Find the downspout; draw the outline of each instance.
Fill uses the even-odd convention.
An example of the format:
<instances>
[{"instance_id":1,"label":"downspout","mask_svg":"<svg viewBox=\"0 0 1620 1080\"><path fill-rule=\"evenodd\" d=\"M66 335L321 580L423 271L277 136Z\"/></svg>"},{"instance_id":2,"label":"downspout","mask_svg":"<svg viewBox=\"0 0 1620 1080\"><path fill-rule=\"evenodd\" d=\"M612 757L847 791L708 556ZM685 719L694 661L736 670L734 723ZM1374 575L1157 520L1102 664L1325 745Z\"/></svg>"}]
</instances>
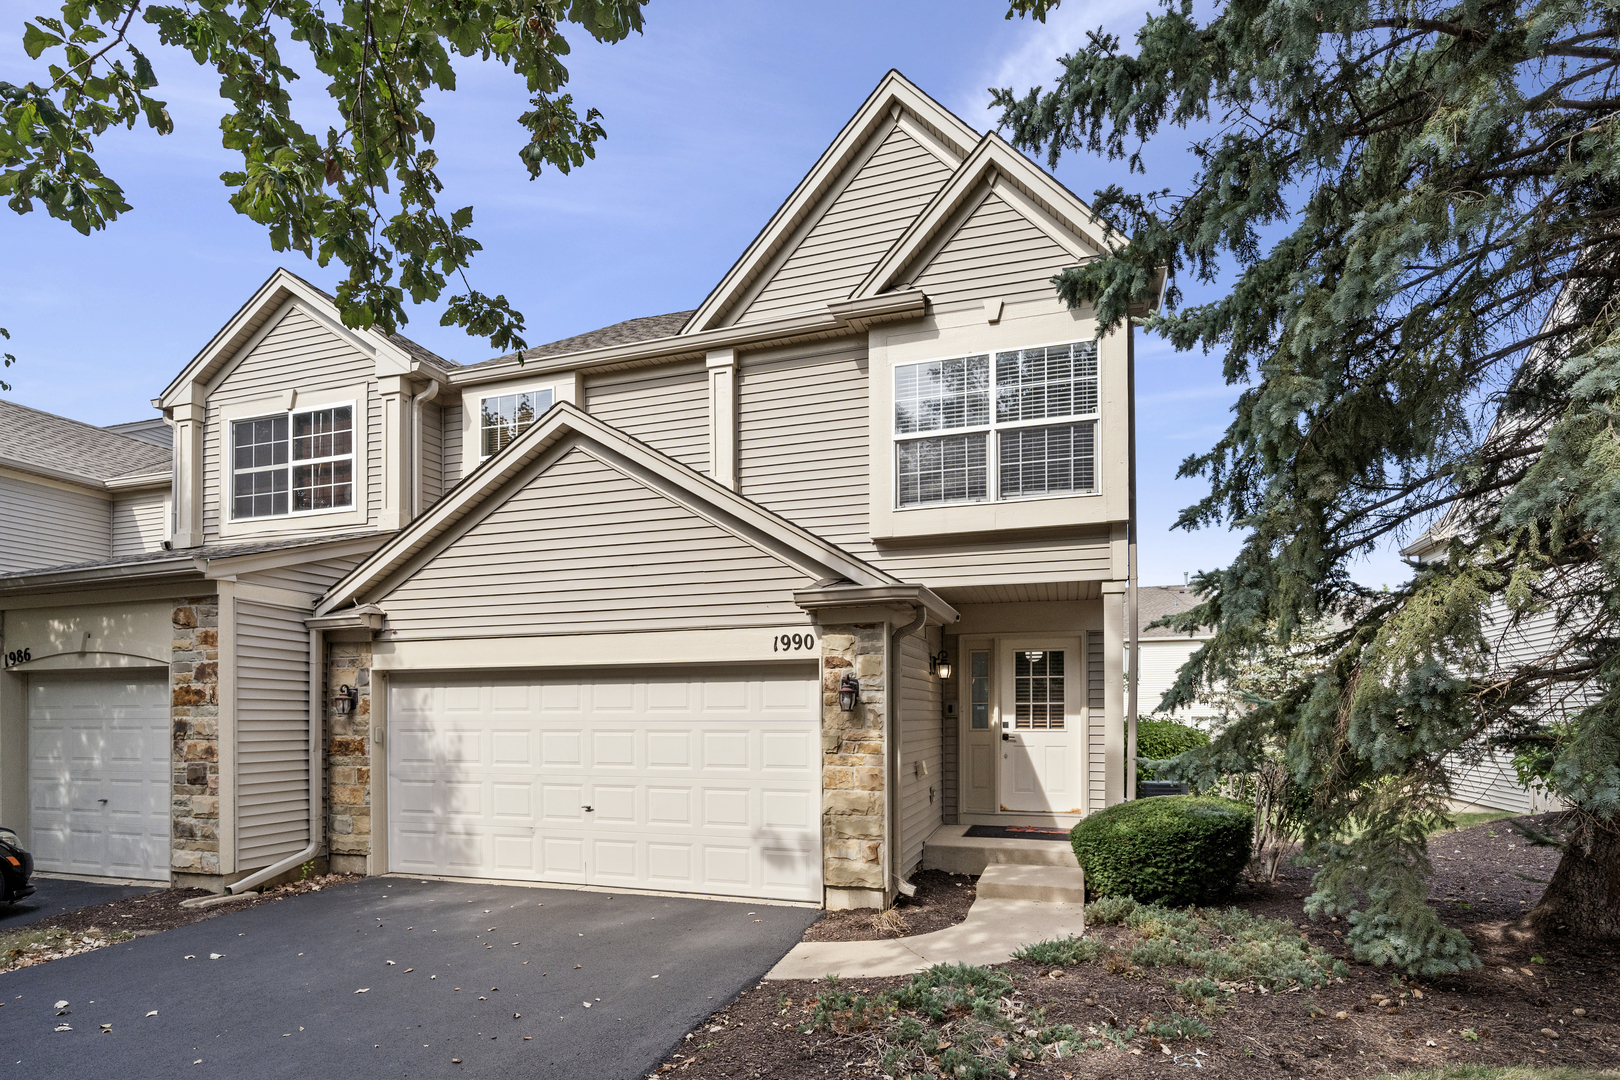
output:
<instances>
[{"instance_id":1,"label":"downspout","mask_svg":"<svg viewBox=\"0 0 1620 1080\"><path fill-rule=\"evenodd\" d=\"M1137 472L1134 414L1134 327L1127 323L1128 470L1127 585L1127 743L1125 792L1128 800L1136 799L1136 758L1138 750L1138 684L1139 666L1138 615Z\"/></svg>"},{"instance_id":2,"label":"downspout","mask_svg":"<svg viewBox=\"0 0 1620 1080\"><path fill-rule=\"evenodd\" d=\"M901 640L925 626L927 618L927 608L918 604L914 620L892 632L890 641L886 701L886 825L884 879L888 884L887 893L899 892L909 896L915 894L915 887L902 879L896 868L902 856L903 824L900 818L899 775L901 744L900 726Z\"/></svg>"},{"instance_id":3,"label":"downspout","mask_svg":"<svg viewBox=\"0 0 1620 1080\"><path fill-rule=\"evenodd\" d=\"M436 399L442 389L442 384L437 379L430 379L428 387L420 393L413 396L411 404L412 412L412 495L410 521L422 513L422 490L421 477L424 464L421 436L421 409L423 405Z\"/></svg>"},{"instance_id":4,"label":"downspout","mask_svg":"<svg viewBox=\"0 0 1620 1080\"><path fill-rule=\"evenodd\" d=\"M234 895L248 891L315 858L323 846L323 831L322 792L323 784L322 753L324 744L323 705L322 689L323 683L324 633L312 628L309 632L309 678L308 697L309 719L309 807L310 839L308 845L296 854L277 862L227 886L226 891Z\"/></svg>"}]
</instances>

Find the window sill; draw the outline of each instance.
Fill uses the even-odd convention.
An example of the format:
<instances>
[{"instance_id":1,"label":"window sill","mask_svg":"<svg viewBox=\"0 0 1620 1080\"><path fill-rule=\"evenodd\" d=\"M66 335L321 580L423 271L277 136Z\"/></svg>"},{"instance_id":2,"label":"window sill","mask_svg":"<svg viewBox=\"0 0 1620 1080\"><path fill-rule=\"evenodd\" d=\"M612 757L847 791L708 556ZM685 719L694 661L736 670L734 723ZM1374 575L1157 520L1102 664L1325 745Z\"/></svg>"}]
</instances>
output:
<instances>
[{"instance_id":1,"label":"window sill","mask_svg":"<svg viewBox=\"0 0 1620 1080\"><path fill-rule=\"evenodd\" d=\"M1102 525L1112 520L1101 490L1088 493L1016 498L1011 500L933 505L901 509L873 506L870 535L874 541L918 539L976 533L988 533Z\"/></svg>"},{"instance_id":2,"label":"window sill","mask_svg":"<svg viewBox=\"0 0 1620 1080\"><path fill-rule=\"evenodd\" d=\"M337 528L352 529L368 526L368 516L364 507L358 508L263 517L220 522L219 537L226 539L234 539L271 534L310 532Z\"/></svg>"}]
</instances>

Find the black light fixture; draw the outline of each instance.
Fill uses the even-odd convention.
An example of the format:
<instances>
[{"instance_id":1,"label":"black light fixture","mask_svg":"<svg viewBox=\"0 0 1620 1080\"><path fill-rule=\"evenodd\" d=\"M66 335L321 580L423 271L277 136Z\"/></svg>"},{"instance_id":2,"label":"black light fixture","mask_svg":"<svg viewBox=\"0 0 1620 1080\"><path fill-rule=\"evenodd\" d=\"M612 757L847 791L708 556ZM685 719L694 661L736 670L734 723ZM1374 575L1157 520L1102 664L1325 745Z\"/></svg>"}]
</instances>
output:
<instances>
[{"instance_id":1,"label":"black light fixture","mask_svg":"<svg viewBox=\"0 0 1620 1080\"><path fill-rule=\"evenodd\" d=\"M953 670L948 653L943 649L937 654L929 656L930 670L931 674L936 674L941 680L949 680Z\"/></svg>"},{"instance_id":2,"label":"black light fixture","mask_svg":"<svg viewBox=\"0 0 1620 1080\"><path fill-rule=\"evenodd\" d=\"M341 716L350 714L354 711L358 698L358 689L345 684L340 686L333 694L334 713Z\"/></svg>"},{"instance_id":3,"label":"black light fixture","mask_svg":"<svg viewBox=\"0 0 1620 1080\"><path fill-rule=\"evenodd\" d=\"M838 691L839 707L842 712L851 712L855 709L860 690L859 683L853 673L846 673L842 679Z\"/></svg>"}]
</instances>

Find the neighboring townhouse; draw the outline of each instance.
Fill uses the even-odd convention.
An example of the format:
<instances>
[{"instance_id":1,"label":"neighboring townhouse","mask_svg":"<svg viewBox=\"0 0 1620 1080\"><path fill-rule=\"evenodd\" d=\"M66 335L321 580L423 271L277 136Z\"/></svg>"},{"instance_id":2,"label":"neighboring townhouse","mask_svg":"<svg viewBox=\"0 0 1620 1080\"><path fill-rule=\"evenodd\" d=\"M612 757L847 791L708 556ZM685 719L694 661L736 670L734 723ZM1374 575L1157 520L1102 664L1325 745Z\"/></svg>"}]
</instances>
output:
<instances>
[{"instance_id":1,"label":"neighboring townhouse","mask_svg":"<svg viewBox=\"0 0 1620 1080\"><path fill-rule=\"evenodd\" d=\"M1140 586L1137 591L1138 611L1137 651L1139 656L1138 699L1140 713L1177 721L1210 730L1223 713L1214 703L1198 700L1171 711L1163 711L1160 706L1163 696L1176 683L1180 667L1213 636L1206 628L1190 633L1152 625L1159 620L1194 607L1199 601L1189 585L1176 586Z\"/></svg>"},{"instance_id":2,"label":"neighboring townhouse","mask_svg":"<svg viewBox=\"0 0 1620 1080\"><path fill-rule=\"evenodd\" d=\"M1066 823L1126 797L1124 658L1132 493L1131 329L1098 337L1092 315L1059 302L1050 278L1118 243L1082 202L995 135L981 136L896 73L888 75L699 308L631 321L480 364L456 366L396 336L345 329L327 296L283 270L275 274L155 401L175 434L172 549L0 576L7 649L34 647L0 684L0 814L31 829L41 867L241 889L319 857L338 870L580 884L859 906L887 905L945 823ZM140 753L102 754L100 781L82 783L54 733L66 716L109 747L128 730ZM122 621L127 665L99 681L77 628ZM127 807L119 783L167 796Z\"/></svg>"}]
</instances>

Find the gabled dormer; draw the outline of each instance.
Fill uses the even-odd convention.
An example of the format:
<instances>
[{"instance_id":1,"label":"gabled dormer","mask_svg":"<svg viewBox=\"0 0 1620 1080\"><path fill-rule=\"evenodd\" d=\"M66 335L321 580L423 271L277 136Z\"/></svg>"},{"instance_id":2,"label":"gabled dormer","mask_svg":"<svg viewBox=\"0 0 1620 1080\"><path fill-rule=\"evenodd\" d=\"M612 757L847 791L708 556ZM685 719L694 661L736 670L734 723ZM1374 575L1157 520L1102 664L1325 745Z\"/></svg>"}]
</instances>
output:
<instances>
[{"instance_id":1,"label":"gabled dormer","mask_svg":"<svg viewBox=\"0 0 1620 1080\"><path fill-rule=\"evenodd\" d=\"M184 548L213 543L399 528L440 494L437 391L455 365L396 335L344 327L332 297L289 272L278 269L153 403L172 422L175 434L173 547Z\"/></svg>"}]
</instances>

